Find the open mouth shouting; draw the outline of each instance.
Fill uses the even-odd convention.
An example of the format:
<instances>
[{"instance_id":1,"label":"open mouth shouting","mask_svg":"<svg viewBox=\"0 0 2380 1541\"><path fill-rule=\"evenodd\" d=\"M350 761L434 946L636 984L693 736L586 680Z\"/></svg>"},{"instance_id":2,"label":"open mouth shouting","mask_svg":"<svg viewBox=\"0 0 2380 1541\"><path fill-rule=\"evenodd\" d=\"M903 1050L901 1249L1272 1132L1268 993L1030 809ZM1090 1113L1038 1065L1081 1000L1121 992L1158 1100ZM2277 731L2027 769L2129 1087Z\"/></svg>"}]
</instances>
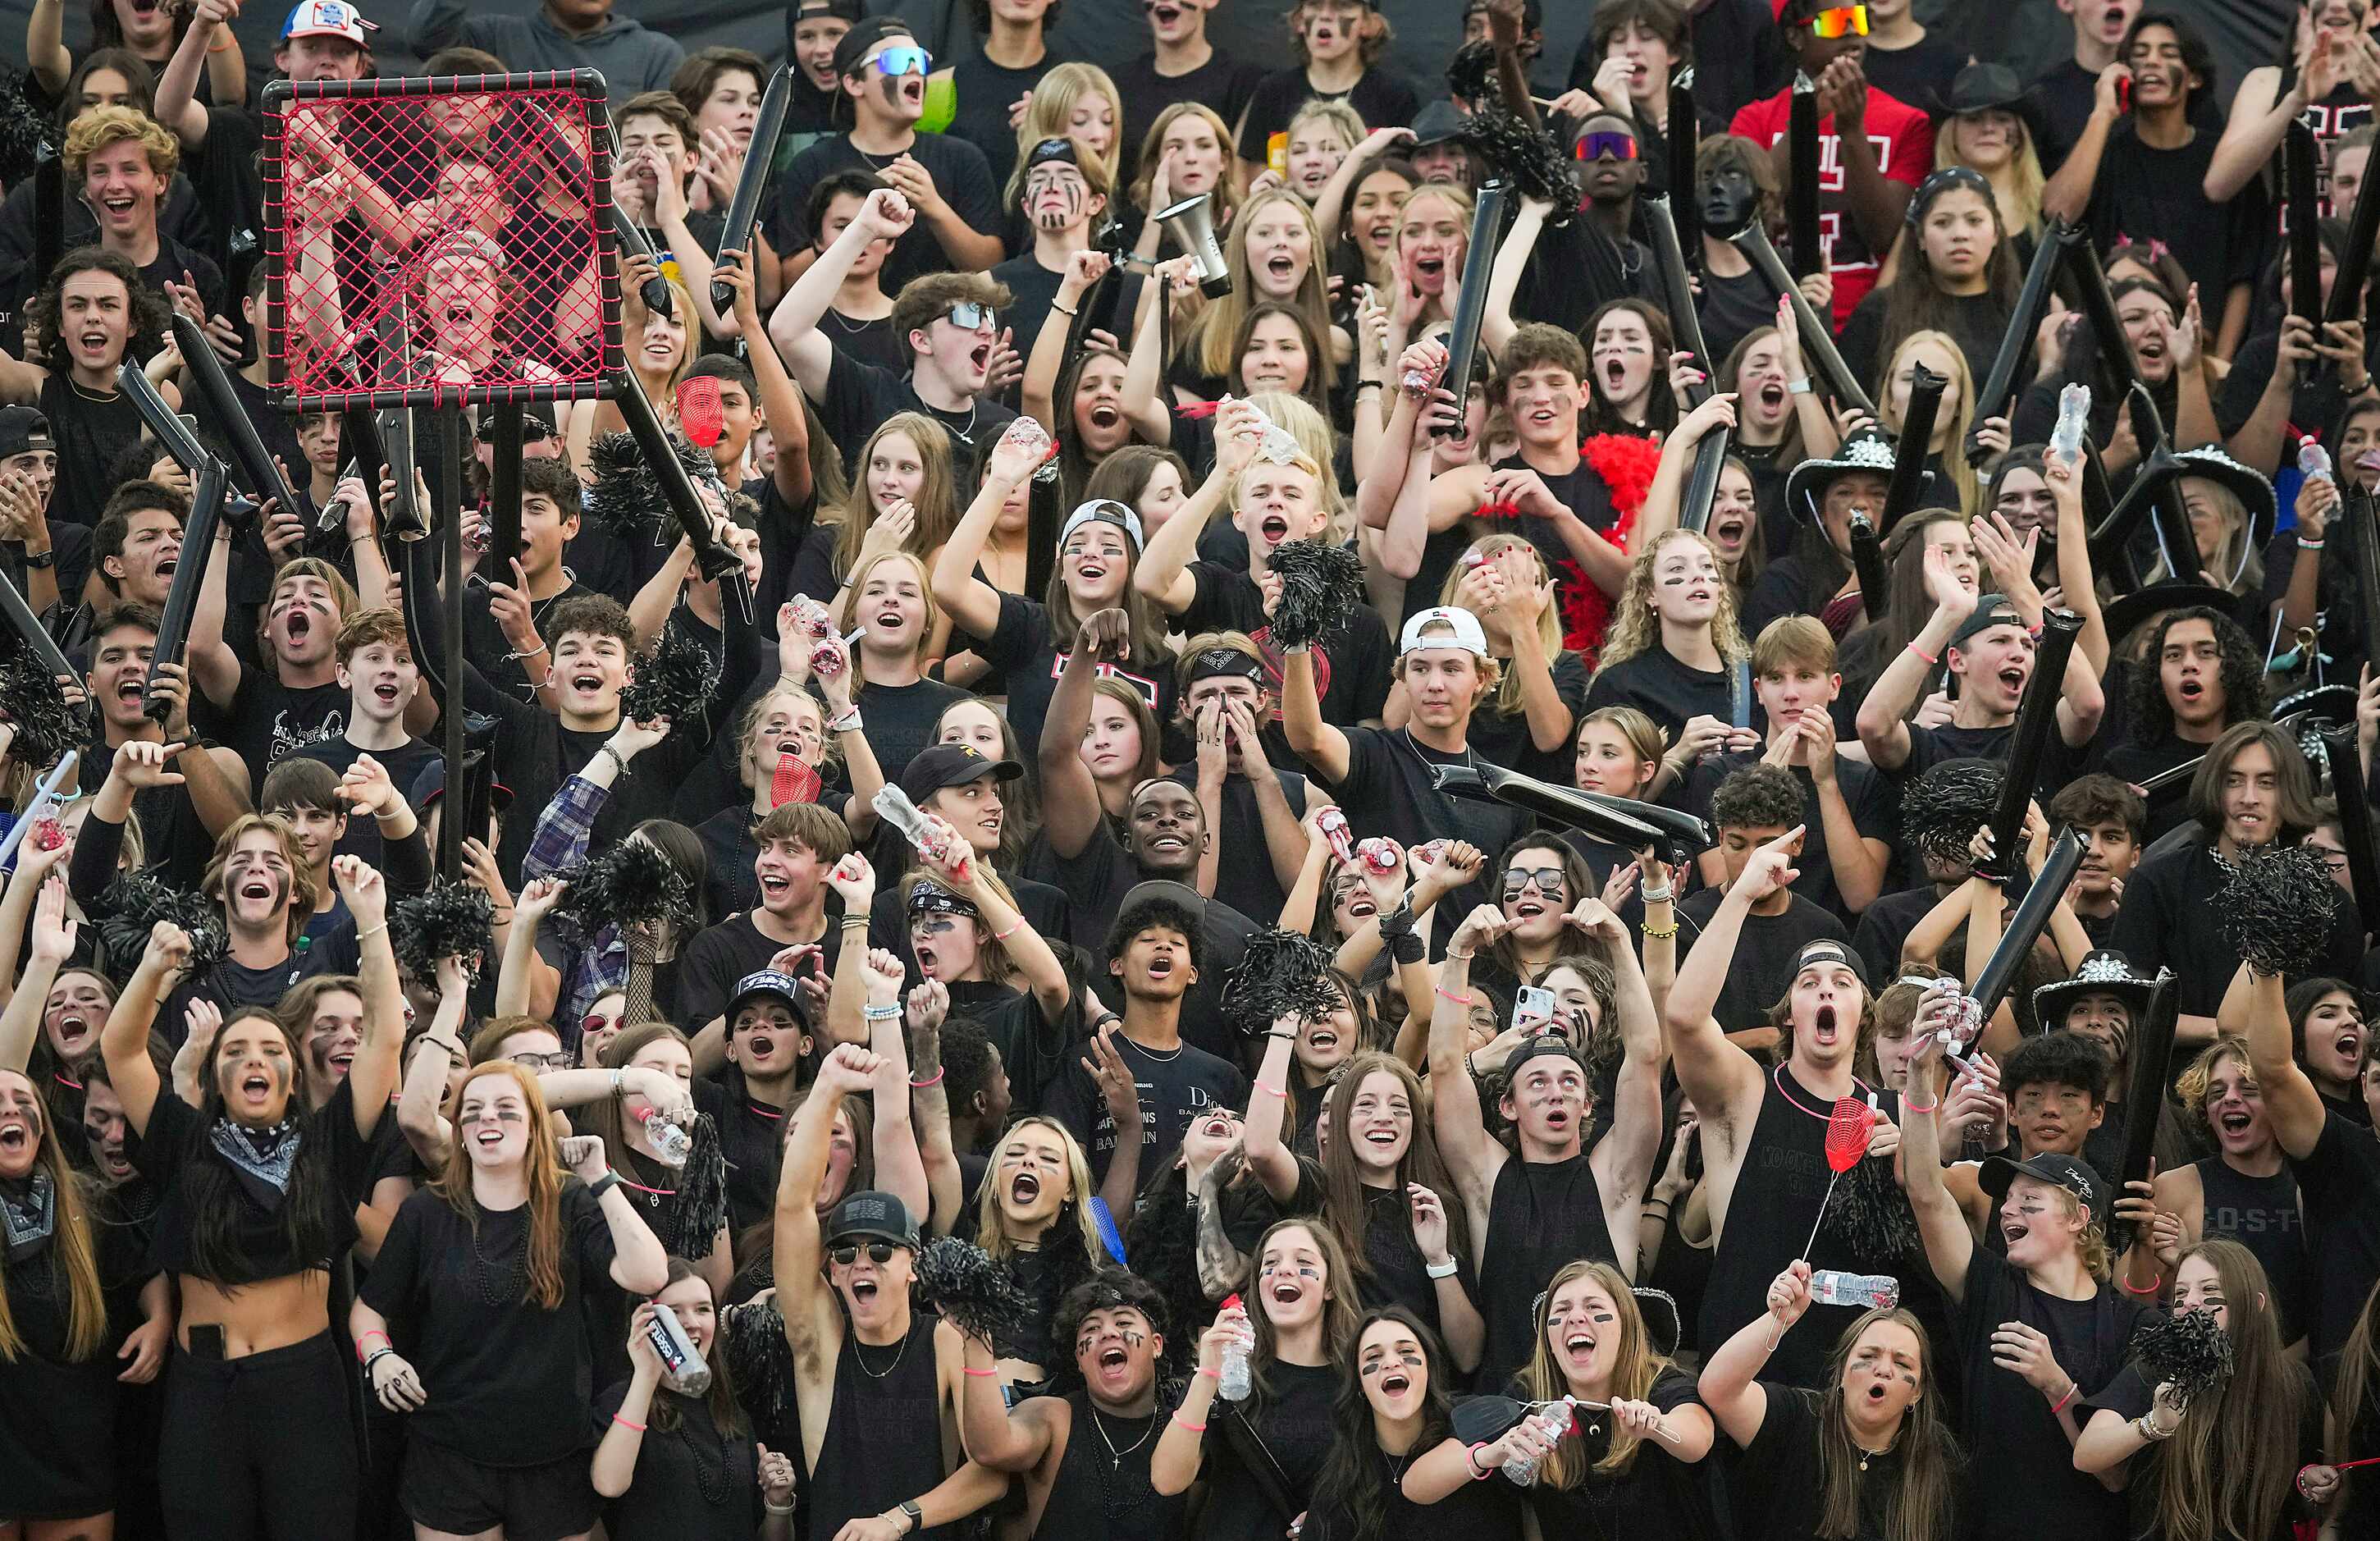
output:
<instances>
[{"instance_id":1,"label":"open mouth shouting","mask_svg":"<svg viewBox=\"0 0 2380 1541\"><path fill-rule=\"evenodd\" d=\"M2253 1122L2253 1115L2248 1108L2235 1101L2219 1106L2213 1120L2214 1128L2224 1145L2231 1147L2245 1143L2250 1136Z\"/></svg>"},{"instance_id":2,"label":"open mouth shouting","mask_svg":"<svg viewBox=\"0 0 2380 1541\"><path fill-rule=\"evenodd\" d=\"M101 196L98 200L101 212L114 224L129 224L136 215L137 200L129 191L111 191Z\"/></svg>"},{"instance_id":3,"label":"open mouth shouting","mask_svg":"<svg viewBox=\"0 0 2380 1541\"><path fill-rule=\"evenodd\" d=\"M1997 677L2003 688L2012 696L2022 696L2029 676L2029 670L2020 663L2010 663L2000 670Z\"/></svg>"},{"instance_id":4,"label":"open mouth shouting","mask_svg":"<svg viewBox=\"0 0 2380 1541\"><path fill-rule=\"evenodd\" d=\"M1787 405L1789 393L1784 382L1771 379L1759 385L1757 399L1765 416L1782 416Z\"/></svg>"},{"instance_id":5,"label":"open mouth shouting","mask_svg":"<svg viewBox=\"0 0 2380 1541\"><path fill-rule=\"evenodd\" d=\"M913 953L920 975L927 979L937 979L939 964L937 952L931 940L920 940L913 943Z\"/></svg>"},{"instance_id":6,"label":"open mouth shouting","mask_svg":"<svg viewBox=\"0 0 2380 1541\"><path fill-rule=\"evenodd\" d=\"M903 612L896 607L887 606L873 618L872 630L878 637L888 637L898 636L905 627L906 619Z\"/></svg>"},{"instance_id":7,"label":"open mouth shouting","mask_svg":"<svg viewBox=\"0 0 2380 1541\"><path fill-rule=\"evenodd\" d=\"M1146 7L1150 20L1159 29L1172 29L1183 20L1183 10L1178 5L1161 2Z\"/></svg>"},{"instance_id":8,"label":"open mouth shouting","mask_svg":"<svg viewBox=\"0 0 2380 1541\"><path fill-rule=\"evenodd\" d=\"M1087 416L1091 426L1102 431L1111 431L1122 423L1123 416L1119 407L1111 398L1102 395L1092 400L1087 408Z\"/></svg>"},{"instance_id":9,"label":"open mouth shouting","mask_svg":"<svg viewBox=\"0 0 2380 1541\"><path fill-rule=\"evenodd\" d=\"M1818 1006L1813 1023L1814 1040L1819 1045L1831 1047L1836 1043L1840 1035L1839 1016L1834 1005L1828 1003Z\"/></svg>"},{"instance_id":10,"label":"open mouth shouting","mask_svg":"<svg viewBox=\"0 0 2380 1541\"><path fill-rule=\"evenodd\" d=\"M1290 537L1289 522L1284 514L1268 513L1259 520L1258 534L1268 549L1277 548L1287 541Z\"/></svg>"},{"instance_id":11,"label":"open mouth shouting","mask_svg":"<svg viewBox=\"0 0 2380 1541\"><path fill-rule=\"evenodd\" d=\"M1317 1022L1308 1028L1305 1037L1305 1046L1317 1055L1333 1054L1340 1046L1342 1040L1336 1026L1327 1022Z\"/></svg>"},{"instance_id":12,"label":"open mouth shouting","mask_svg":"<svg viewBox=\"0 0 2380 1541\"><path fill-rule=\"evenodd\" d=\"M1562 1353L1572 1365L1583 1367L1591 1364L1598 1341L1591 1332L1583 1328L1573 1328L1562 1339Z\"/></svg>"},{"instance_id":13,"label":"open mouth shouting","mask_svg":"<svg viewBox=\"0 0 2380 1541\"><path fill-rule=\"evenodd\" d=\"M880 1288L880 1282L873 1278L858 1277L851 1280L850 1292L855 1308L865 1309L873 1306L877 1300Z\"/></svg>"},{"instance_id":14,"label":"open mouth shouting","mask_svg":"<svg viewBox=\"0 0 2380 1541\"><path fill-rule=\"evenodd\" d=\"M81 1012L71 1010L59 1017L52 1032L54 1046L68 1056L78 1055L97 1030L97 1025Z\"/></svg>"},{"instance_id":15,"label":"open mouth shouting","mask_svg":"<svg viewBox=\"0 0 2380 1541\"><path fill-rule=\"evenodd\" d=\"M1171 954L1161 953L1151 959L1147 967L1148 976L1154 980L1170 978L1174 971L1175 962ZM1167 841L1174 842L1170 848L1173 854L1178 854L1183 847L1177 837L1167 836L1153 843L1153 849L1168 850Z\"/></svg>"},{"instance_id":16,"label":"open mouth shouting","mask_svg":"<svg viewBox=\"0 0 2380 1541\"><path fill-rule=\"evenodd\" d=\"M0 1113L0 1158L7 1158L12 1164L30 1159L34 1148L35 1133L27 1115L19 1111L11 1110Z\"/></svg>"},{"instance_id":17,"label":"open mouth shouting","mask_svg":"<svg viewBox=\"0 0 2380 1541\"><path fill-rule=\"evenodd\" d=\"M79 355L92 360L103 358L112 343L109 334L103 329L92 327L77 330L73 334L73 346Z\"/></svg>"},{"instance_id":18,"label":"open mouth shouting","mask_svg":"<svg viewBox=\"0 0 2380 1541\"><path fill-rule=\"evenodd\" d=\"M763 898L764 907L774 908L789 896L790 891L790 880L781 872L771 871L759 874L758 880Z\"/></svg>"},{"instance_id":19,"label":"open mouth shouting","mask_svg":"<svg viewBox=\"0 0 2380 1541\"><path fill-rule=\"evenodd\" d=\"M1447 263L1443 255L1434 253L1426 255L1416 255L1410 265L1417 286L1425 292L1442 292L1447 273Z\"/></svg>"},{"instance_id":20,"label":"open mouth shouting","mask_svg":"<svg viewBox=\"0 0 2380 1541\"><path fill-rule=\"evenodd\" d=\"M1111 1343L1099 1351L1095 1363L1099 1377L1103 1384L1112 1384L1123 1381L1128 1373L1130 1362L1128 1353L1121 1343Z\"/></svg>"},{"instance_id":21,"label":"open mouth shouting","mask_svg":"<svg viewBox=\"0 0 2380 1541\"><path fill-rule=\"evenodd\" d=\"M1208 1115L1199 1132L1207 1138L1217 1140L1230 1140L1236 1133L1236 1125L1232 1117L1226 1111L1219 1111Z\"/></svg>"},{"instance_id":22,"label":"open mouth shouting","mask_svg":"<svg viewBox=\"0 0 2380 1541\"><path fill-rule=\"evenodd\" d=\"M261 1066L244 1071L234 1085L235 1099L243 1110L261 1113L269 1106L274 1088L273 1076Z\"/></svg>"},{"instance_id":23,"label":"open mouth shouting","mask_svg":"<svg viewBox=\"0 0 2380 1541\"><path fill-rule=\"evenodd\" d=\"M2012 1253L2020 1244L2029 1237L2030 1232L2029 1222L2020 1218L2003 1219L2001 1229L2008 1250Z\"/></svg>"},{"instance_id":24,"label":"open mouth shouting","mask_svg":"<svg viewBox=\"0 0 2380 1541\"><path fill-rule=\"evenodd\" d=\"M751 1032L744 1041L745 1058L749 1067L755 1069L766 1068L772 1062L780 1046L778 1037L771 1031L761 1029Z\"/></svg>"},{"instance_id":25,"label":"open mouth shouting","mask_svg":"<svg viewBox=\"0 0 2380 1541\"><path fill-rule=\"evenodd\" d=\"M1305 1286L1296 1276L1285 1272L1276 1274L1266 1285L1268 1294L1277 1306L1294 1307L1305 1298Z\"/></svg>"},{"instance_id":26,"label":"open mouth shouting","mask_svg":"<svg viewBox=\"0 0 2380 1541\"><path fill-rule=\"evenodd\" d=\"M988 339L978 343L968 354L969 365L974 375L978 378L988 375L989 366L993 349L993 344Z\"/></svg>"},{"instance_id":27,"label":"open mouth shouting","mask_svg":"<svg viewBox=\"0 0 2380 1541\"><path fill-rule=\"evenodd\" d=\"M1262 269L1271 280L1274 292L1280 292L1289 287L1294 281L1296 264L1293 257L1287 249L1278 248L1265 260Z\"/></svg>"},{"instance_id":28,"label":"open mouth shouting","mask_svg":"<svg viewBox=\"0 0 2380 1541\"><path fill-rule=\"evenodd\" d=\"M1028 1208L1036 1203L1042 1192L1042 1184L1038 1173L1028 1169L1017 1171L1009 1183L1009 1197L1012 1204L1020 1208Z\"/></svg>"},{"instance_id":29,"label":"open mouth shouting","mask_svg":"<svg viewBox=\"0 0 2380 1541\"><path fill-rule=\"evenodd\" d=\"M1748 520L1742 512L1731 508L1715 513L1706 532L1722 552L1730 555L1738 553L1748 538L1749 528Z\"/></svg>"},{"instance_id":30,"label":"open mouth shouting","mask_svg":"<svg viewBox=\"0 0 2380 1541\"><path fill-rule=\"evenodd\" d=\"M566 683L567 689L574 698L586 701L591 701L601 694L605 682L601 671L594 669L581 669L570 674Z\"/></svg>"}]
</instances>

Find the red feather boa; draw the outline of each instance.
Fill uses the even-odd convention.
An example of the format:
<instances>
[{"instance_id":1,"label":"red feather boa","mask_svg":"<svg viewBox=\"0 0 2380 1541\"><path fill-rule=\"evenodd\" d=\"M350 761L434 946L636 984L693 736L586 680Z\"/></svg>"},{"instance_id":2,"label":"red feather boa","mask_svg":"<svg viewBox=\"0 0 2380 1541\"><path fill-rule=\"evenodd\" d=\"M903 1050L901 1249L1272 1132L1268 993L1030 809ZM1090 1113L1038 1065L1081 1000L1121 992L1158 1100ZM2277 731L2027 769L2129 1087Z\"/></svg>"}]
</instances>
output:
<instances>
[{"instance_id":1,"label":"red feather boa","mask_svg":"<svg viewBox=\"0 0 2380 1541\"><path fill-rule=\"evenodd\" d=\"M1659 460L1660 445L1656 440L1631 434L1601 434L1587 439L1581 447L1582 457L1609 491L1615 516L1611 525L1599 533L1624 552L1634 520L1648 495ZM1585 575L1574 558L1566 556L1551 564L1565 647L1579 653L1592 669L1609 625L1612 601ZM1499 501L1483 504L1474 516L1487 518L1511 518L1518 513L1511 503Z\"/></svg>"}]
</instances>

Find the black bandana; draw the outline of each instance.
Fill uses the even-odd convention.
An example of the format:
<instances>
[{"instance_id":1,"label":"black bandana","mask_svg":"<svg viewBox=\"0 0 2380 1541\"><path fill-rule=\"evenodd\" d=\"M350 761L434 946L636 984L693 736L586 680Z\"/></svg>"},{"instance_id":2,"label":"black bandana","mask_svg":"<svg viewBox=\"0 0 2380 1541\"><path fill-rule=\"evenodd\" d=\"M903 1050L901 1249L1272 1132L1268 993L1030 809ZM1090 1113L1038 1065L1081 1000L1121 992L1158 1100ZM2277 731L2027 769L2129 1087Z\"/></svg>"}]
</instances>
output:
<instances>
[{"instance_id":1,"label":"black bandana","mask_svg":"<svg viewBox=\"0 0 2380 1541\"><path fill-rule=\"evenodd\" d=\"M906 909L909 915L942 914L969 917L979 917L979 909L972 901L953 893L931 881L920 880L912 886L907 898Z\"/></svg>"},{"instance_id":2,"label":"black bandana","mask_svg":"<svg viewBox=\"0 0 2380 1541\"><path fill-rule=\"evenodd\" d=\"M1220 646L1202 649L1191 658L1184 688L1208 678L1219 677L1244 678L1252 681L1262 690L1267 678L1262 663L1257 658L1242 649Z\"/></svg>"},{"instance_id":3,"label":"black bandana","mask_svg":"<svg viewBox=\"0 0 2380 1541\"><path fill-rule=\"evenodd\" d=\"M210 1131L211 1145L231 1165L239 1183L251 1200L267 1212L277 1212L285 1199L303 1139L295 1115L264 1129L250 1129L236 1124L227 1118L218 1118Z\"/></svg>"},{"instance_id":4,"label":"black bandana","mask_svg":"<svg viewBox=\"0 0 2380 1541\"><path fill-rule=\"evenodd\" d=\"M50 1241L56 1223L56 1197L53 1179L46 1171L35 1171L19 1194L0 1187L0 1232L4 1232L7 1263L17 1265L41 1251Z\"/></svg>"}]
</instances>

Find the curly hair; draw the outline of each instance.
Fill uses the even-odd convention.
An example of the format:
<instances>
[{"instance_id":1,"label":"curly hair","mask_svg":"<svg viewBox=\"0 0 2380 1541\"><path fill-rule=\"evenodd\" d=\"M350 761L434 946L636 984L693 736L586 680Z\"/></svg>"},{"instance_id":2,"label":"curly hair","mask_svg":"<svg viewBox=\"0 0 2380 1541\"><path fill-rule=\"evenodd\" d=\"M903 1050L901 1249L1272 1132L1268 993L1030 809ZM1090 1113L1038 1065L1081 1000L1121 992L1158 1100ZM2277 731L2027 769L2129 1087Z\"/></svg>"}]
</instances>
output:
<instances>
[{"instance_id":1,"label":"curly hair","mask_svg":"<svg viewBox=\"0 0 2380 1541\"><path fill-rule=\"evenodd\" d=\"M1711 800L1711 820L1717 829L1791 829L1803 822L1804 804L1799 781L1784 767L1759 762L1744 766L1728 774L1716 788Z\"/></svg>"},{"instance_id":2,"label":"curly hair","mask_svg":"<svg viewBox=\"0 0 2380 1541\"><path fill-rule=\"evenodd\" d=\"M2173 732L2174 720L2158 663L2171 628L2186 621L2204 621L2211 626L2220 657L2219 681L2225 695L2227 722L2236 722L2264 715L2264 666L2252 640L2233 617L2209 606L2189 606L2162 613L2144 633L2148 642L2140 667L2131 673L2128 706L2140 740L2150 743Z\"/></svg>"},{"instance_id":3,"label":"curly hair","mask_svg":"<svg viewBox=\"0 0 2380 1541\"><path fill-rule=\"evenodd\" d=\"M1715 568L1724 574L1718 551L1705 534L1686 529L1673 529L1665 532L1633 559L1597 666L1607 670L1630 658L1648 651L1659 644L1660 623L1649 603L1655 581L1655 570L1663 549L1680 540L1696 541L1709 553ZM1716 583L1717 607L1710 622L1712 639L1728 666L1748 658L1751 651L1739 625L1735 589L1722 579Z\"/></svg>"},{"instance_id":4,"label":"curly hair","mask_svg":"<svg viewBox=\"0 0 2380 1541\"><path fill-rule=\"evenodd\" d=\"M67 281L86 272L103 272L123 282L128 297L128 326L124 357L137 357L141 344L162 338L170 323L170 311L164 299L143 282L140 273L127 258L94 245L76 249L61 258L29 308L34 329L33 358L55 372L66 373L72 363L64 337L61 294Z\"/></svg>"},{"instance_id":5,"label":"curly hair","mask_svg":"<svg viewBox=\"0 0 2380 1541\"><path fill-rule=\"evenodd\" d=\"M2056 1031L2025 1039L2003 1062L2000 1078L2002 1096L2012 1103L2020 1090L2030 1085L2053 1085L2075 1087L2087 1092L2095 1108L2106 1102L2113 1069L2107 1054L2095 1039L2079 1033Z\"/></svg>"}]
</instances>

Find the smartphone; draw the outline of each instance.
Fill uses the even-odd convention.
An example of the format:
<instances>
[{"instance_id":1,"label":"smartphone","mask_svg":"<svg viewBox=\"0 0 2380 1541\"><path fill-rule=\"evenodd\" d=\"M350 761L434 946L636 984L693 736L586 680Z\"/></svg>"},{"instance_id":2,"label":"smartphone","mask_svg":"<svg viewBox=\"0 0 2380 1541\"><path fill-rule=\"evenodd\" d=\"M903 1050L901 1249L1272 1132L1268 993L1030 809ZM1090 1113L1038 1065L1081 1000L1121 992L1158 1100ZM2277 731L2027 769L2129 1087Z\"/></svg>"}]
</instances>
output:
<instances>
[{"instance_id":1,"label":"smartphone","mask_svg":"<svg viewBox=\"0 0 2380 1541\"><path fill-rule=\"evenodd\" d=\"M1557 1012L1557 1001L1552 991L1542 988L1524 986L1516 993L1512 1025L1517 1027L1524 1021L1533 1020L1549 1024Z\"/></svg>"},{"instance_id":2,"label":"smartphone","mask_svg":"<svg viewBox=\"0 0 2380 1541\"><path fill-rule=\"evenodd\" d=\"M1268 140L1267 161L1268 166L1275 175L1285 177L1288 171L1288 148L1289 137L1286 131L1271 133Z\"/></svg>"}]
</instances>

